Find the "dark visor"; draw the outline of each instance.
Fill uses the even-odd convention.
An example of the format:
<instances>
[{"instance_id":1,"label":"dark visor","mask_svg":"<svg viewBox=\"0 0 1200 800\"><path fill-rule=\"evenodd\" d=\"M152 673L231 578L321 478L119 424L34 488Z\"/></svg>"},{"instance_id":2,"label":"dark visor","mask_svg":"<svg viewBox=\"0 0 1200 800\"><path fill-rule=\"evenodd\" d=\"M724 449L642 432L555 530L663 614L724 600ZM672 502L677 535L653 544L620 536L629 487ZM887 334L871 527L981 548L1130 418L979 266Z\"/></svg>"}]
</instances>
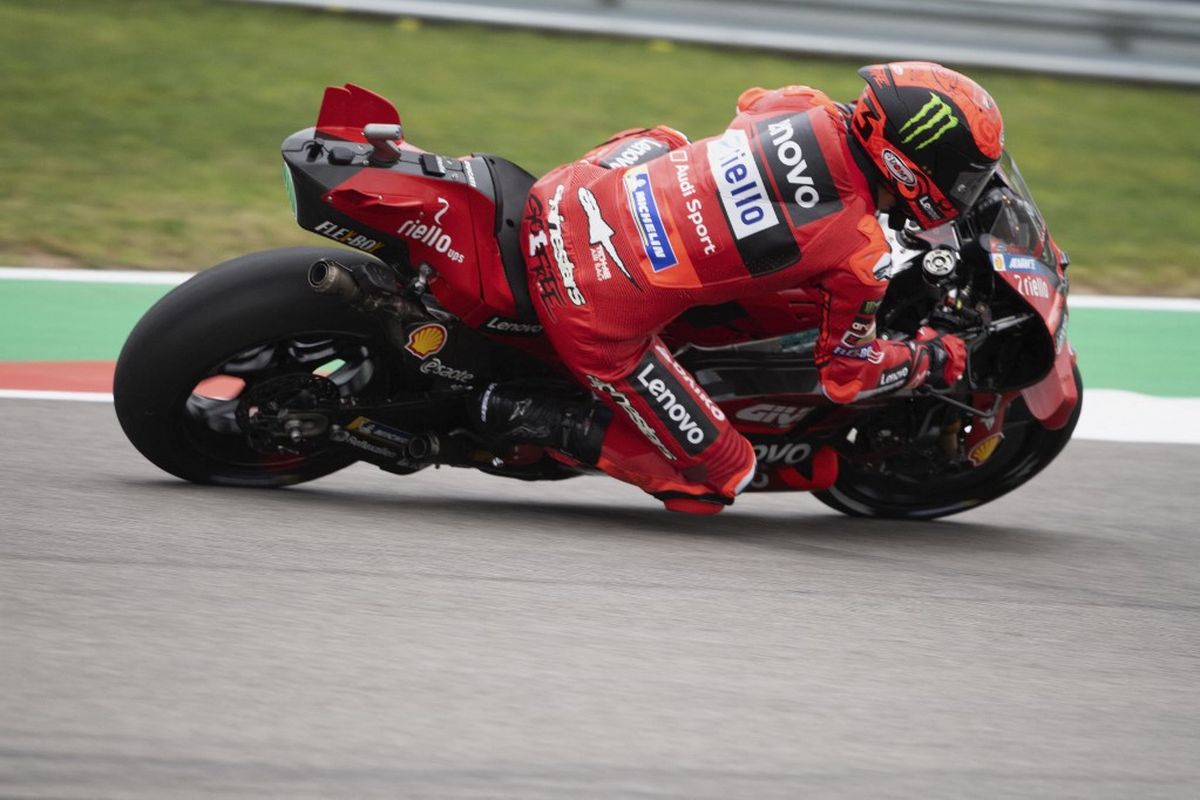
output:
<instances>
[{"instance_id":1,"label":"dark visor","mask_svg":"<svg viewBox=\"0 0 1200 800\"><path fill-rule=\"evenodd\" d=\"M996 164L991 164L986 166L972 166L958 174L950 188L949 197L958 209L964 212L971 207L978 198L996 171Z\"/></svg>"}]
</instances>

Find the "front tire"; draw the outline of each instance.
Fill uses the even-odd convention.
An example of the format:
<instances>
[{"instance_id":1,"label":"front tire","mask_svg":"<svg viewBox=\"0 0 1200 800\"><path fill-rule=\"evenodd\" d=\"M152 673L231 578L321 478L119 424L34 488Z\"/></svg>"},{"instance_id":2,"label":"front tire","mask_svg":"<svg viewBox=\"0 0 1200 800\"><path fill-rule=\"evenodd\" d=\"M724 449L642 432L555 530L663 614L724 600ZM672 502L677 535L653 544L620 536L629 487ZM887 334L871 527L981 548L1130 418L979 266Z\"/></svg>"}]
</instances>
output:
<instances>
[{"instance_id":1,"label":"front tire","mask_svg":"<svg viewBox=\"0 0 1200 800\"><path fill-rule=\"evenodd\" d=\"M158 301L135 326L118 359L114 381L114 402L118 420L131 443L150 461L172 475L195 483L239 486L276 487L308 481L346 467L357 459L323 445L303 452L267 452L253 446L239 423L239 398L267 380L293 379L355 392L385 382L396 360L387 346L380 325L333 296L315 294L305 279L310 264L324 257L344 262L369 259L361 254L330 248L289 248L251 254L222 263L191 278ZM232 398L204 389L215 381L239 388Z\"/></svg>"},{"instance_id":2,"label":"front tire","mask_svg":"<svg viewBox=\"0 0 1200 800\"><path fill-rule=\"evenodd\" d=\"M1055 459L1070 439L1077 424L1082 406L1083 390L1080 372L1076 367L1073 372L1079 400L1068 422L1060 429L1050 430L1042 426L1030 413L1021 399L1015 399L1002 426L1006 437L986 463L967 472L906 484L893 477L874 472L852 469L844 460L836 483L828 490L813 493L823 503L850 516L921 520L935 519L975 508L1009 493L1031 479Z\"/></svg>"}]
</instances>

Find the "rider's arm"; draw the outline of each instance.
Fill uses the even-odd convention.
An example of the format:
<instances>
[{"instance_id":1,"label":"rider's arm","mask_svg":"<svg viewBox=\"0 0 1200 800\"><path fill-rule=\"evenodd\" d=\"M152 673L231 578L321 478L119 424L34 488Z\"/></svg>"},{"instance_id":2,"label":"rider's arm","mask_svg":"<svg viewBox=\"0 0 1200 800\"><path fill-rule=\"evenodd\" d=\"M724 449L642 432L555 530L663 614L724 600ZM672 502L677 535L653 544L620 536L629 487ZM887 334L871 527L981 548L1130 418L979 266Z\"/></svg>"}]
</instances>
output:
<instances>
[{"instance_id":1,"label":"rider's arm","mask_svg":"<svg viewBox=\"0 0 1200 800\"><path fill-rule=\"evenodd\" d=\"M950 385L961 375L966 353L961 340L952 336L937 337L933 330L923 329L918 339L901 342L882 339L877 337L876 312L888 286L887 275L891 262L890 250L875 217L864 216L858 227L865 238L863 245L853 252L845 266L825 271L817 283L823 299L821 331L815 353L824 393L834 402L844 403L906 387L914 388L928 381L939 386ZM929 378L931 368L936 371L933 380Z\"/></svg>"}]
</instances>

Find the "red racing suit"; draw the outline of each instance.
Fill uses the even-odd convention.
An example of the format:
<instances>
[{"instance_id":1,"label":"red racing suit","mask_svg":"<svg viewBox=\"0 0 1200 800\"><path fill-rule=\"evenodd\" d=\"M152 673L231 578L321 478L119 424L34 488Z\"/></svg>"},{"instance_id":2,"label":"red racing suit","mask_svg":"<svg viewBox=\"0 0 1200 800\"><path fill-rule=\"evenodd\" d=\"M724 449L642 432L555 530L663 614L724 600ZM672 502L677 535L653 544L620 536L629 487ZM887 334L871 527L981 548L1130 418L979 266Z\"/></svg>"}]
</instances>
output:
<instances>
[{"instance_id":1,"label":"red racing suit","mask_svg":"<svg viewBox=\"0 0 1200 800\"><path fill-rule=\"evenodd\" d=\"M613 477L635 484L681 510L696 510L697 499L727 505L755 474L753 448L664 345L657 333L686 309L804 286L817 288L823 299L821 332L815 352L824 392L835 403L919 383L927 373L928 354L918 346L875 338L875 310L886 289L891 252L878 222L872 188L850 151L847 110L816 90L797 86L771 91L751 88L738 99L738 114L723 135L690 143L682 134L665 127L622 132L577 161L554 169L533 186L522 232L534 306L554 347L575 378L614 410L597 465Z\"/></svg>"}]
</instances>

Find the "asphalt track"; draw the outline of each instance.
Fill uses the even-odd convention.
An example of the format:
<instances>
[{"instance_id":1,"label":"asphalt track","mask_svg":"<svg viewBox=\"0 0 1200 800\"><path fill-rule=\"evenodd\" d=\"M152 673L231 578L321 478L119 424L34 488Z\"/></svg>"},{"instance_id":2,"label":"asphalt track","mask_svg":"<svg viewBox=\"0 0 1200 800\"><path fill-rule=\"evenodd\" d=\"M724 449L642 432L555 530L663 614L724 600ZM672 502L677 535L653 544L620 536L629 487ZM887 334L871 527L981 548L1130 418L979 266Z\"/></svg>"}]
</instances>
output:
<instances>
[{"instance_id":1,"label":"asphalt track","mask_svg":"<svg viewBox=\"0 0 1200 800\"><path fill-rule=\"evenodd\" d=\"M719 518L692 519L663 513L635 490L598 476L555 484L520 484L458 470L430 470L405 479L360 466L303 487L271 492L190 486L159 473L126 444L106 403L0 401L0 531L0 797L793 798L797 797L1194 798L1200 795L1200 536L1195 529L1200 447L1075 441L1043 476L1010 497L952 520L900 525L845 519L804 495L751 495Z\"/></svg>"}]
</instances>

